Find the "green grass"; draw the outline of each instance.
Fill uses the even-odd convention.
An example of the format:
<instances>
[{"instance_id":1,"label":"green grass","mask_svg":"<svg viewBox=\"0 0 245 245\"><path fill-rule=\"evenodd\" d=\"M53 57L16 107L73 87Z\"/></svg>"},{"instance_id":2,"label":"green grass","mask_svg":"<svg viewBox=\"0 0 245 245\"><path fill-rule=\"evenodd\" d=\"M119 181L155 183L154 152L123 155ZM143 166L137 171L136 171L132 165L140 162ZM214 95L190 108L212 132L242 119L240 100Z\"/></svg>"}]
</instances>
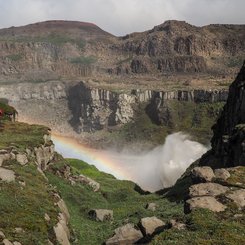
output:
<instances>
[{"instance_id":1,"label":"green grass","mask_svg":"<svg viewBox=\"0 0 245 245\"><path fill-rule=\"evenodd\" d=\"M37 170L36 166L33 164L23 167L14 161L4 163L6 168L14 170L16 176L16 182L12 183L5 183L0 181L0 186L1 190L0 195L0 228L8 239L12 241L18 241L24 244L47 244L47 240L54 238L53 227L57 222L58 211L54 204L54 199L51 194L52 189L41 174ZM52 220L48 224L44 218L46 212ZM22 233L16 233L14 228L21 228L26 232ZM19 181L25 182L27 186L22 187L18 182Z\"/></svg>"},{"instance_id":2,"label":"green grass","mask_svg":"<svg viewBox=\"0 0 245 245\"><path fill-rule=\"evenodd\" d=\"M45 43L49 43L58 46L62 46L66 44L66 43L70 43L76 45L83 51L86 45L86 40L78 38L71 38L70 36L63 34L65 35L55 34L53 33L45 36L34 37L28 36L22 36L14 37L10 36L6 37L1 37L1 41L18 42L24 43L29 42ZM16 58L19 60L20 57L14 56L14 54L12 58Z\"/></svg>"},{"instance_id":3,"label":"green grass","mask_svg":"<svg viewBox=\"0 0 245 245\"><path fill-rule=\"evenodd\" d=\"M157 194L142 195L134 190L135 184L129 181L121 181L117 180L111 175L100 172L94 167L87 164L79 160L68 159L65 161L72 166L73 172L75 175L80 173L92 178L101 184L100 192L94 193L90 187L78 184L79 185L72 186L65 180L47 172L47 175L51 184L56 185L67 205L71 215L71 225L78 239L78 244L91 244L101 244L112 235L114 229L128 222L139 223L140 218L154 215L164 220L167 220L172 217L181 217L183 214L183 205L168 201ZM88 211L95 208L110 209L114 210L114 220L111 222L98 222L91 220L88 216ZM148 202L154 202L159 205L159 209L155 212L144 209ZM61 168L65 164L64 160L55 164L54 168Z\"/></svg>"},{"instance_id":4,"label":"green grass","mask_svg":"<svg viewBox=\"0 0 245 245\"><path fill-rule=\"evenodd\" d=\"M223 217L208 210L204 209L199 209L194 211L190 214L185 217L184 220L188 225L188 229L180 231L173 229L168 230L155 237L151 244L156 245L170 245L174 244L178 245L180 244L187 245L191 244L192 245L240 245L245 244L245 218L235 219L230 210L226 211ZM245 214L245 212L242 213Z\"/></svg>"},{"instance_id":5,"label":"green grass","mask_svg":"<svg viewBox=\"0 0 245 245\"><path fill-rule=\"evenodd\" d=\"M4 57L9 59L10 59L10 60L15 62L20 61L23 57L23 55L21 54L12 54Z\"/></svg>"},{"instance_id":6,"label":"green grass","mask_svg":"<svg viewBox=\"0 0 245 245\"><path fill-rule=\"evenodd\" d=\"M74 58L73 58L69 61L73 64L78 64L87 65L91 65L97 61L96 57L91 56L85 57L86 56L82 56Z\"/></svg>"},{"instance_id":7,"label":"green grass","mask_svg":"<svg viewBox=\"0 0 245 245\"><path fill-rule=\"evenodd\" d=\"M26 148L30 147L32 148L36 146L39 146L44 143L43 135L48 133L48 128L43 126L34 125L30 125L23 123L15 122L15 123L8 121L2 121L0 124L0 149L3 148L14 146L20 151L24 151Z\"/></svg>"}]
</instances>

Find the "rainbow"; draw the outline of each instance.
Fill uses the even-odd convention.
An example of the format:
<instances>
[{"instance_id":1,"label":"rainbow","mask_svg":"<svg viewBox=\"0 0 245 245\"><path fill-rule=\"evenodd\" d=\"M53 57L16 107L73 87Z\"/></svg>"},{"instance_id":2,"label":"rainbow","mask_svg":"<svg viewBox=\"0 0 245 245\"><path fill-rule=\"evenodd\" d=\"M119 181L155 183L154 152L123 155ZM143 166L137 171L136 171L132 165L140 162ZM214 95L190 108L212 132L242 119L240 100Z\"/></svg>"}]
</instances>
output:
<instances>
[{"instance_id":1,"label":"rainbow","mask_svg":"<svg viewBox=\"0 0 245 245\"><path fill-rule=\"evenodd\" d=\"M56 134L52 134L52 140L55 145L55 150L61 154L66 158L73 158L82 160L87 163L95 166L99 170L114 175L117 179L134 180L134 178L131 174L129 169L125 168L125 164L123 167L123 160L116 154L113 155L112 153L104 150L98 150L87 147L80 143L74 139L67 137L61 136Z\"/></svg>"},{"instance_id":2,"label":"rainbow","mask_svg":"<svg viewBox=\"0 0 245 245\"><path fill-rule=\"evenodd\" d=\"M125 160L125 156L123 160L120 155L113 152L102 150L93 149L86 146L81 143L79 143L76 139L60 135L52 130L51 138L54 143L56 151L66 158L72 158L82 160L87 163L95 166L99 170L111 174L118 179L123 180L128 180L135 181L135 177L129 167L125 166ZM22 116L18 121L31 124L43 125L38 121L33 119L27 118Z\"/></svg>"}]
</instances>

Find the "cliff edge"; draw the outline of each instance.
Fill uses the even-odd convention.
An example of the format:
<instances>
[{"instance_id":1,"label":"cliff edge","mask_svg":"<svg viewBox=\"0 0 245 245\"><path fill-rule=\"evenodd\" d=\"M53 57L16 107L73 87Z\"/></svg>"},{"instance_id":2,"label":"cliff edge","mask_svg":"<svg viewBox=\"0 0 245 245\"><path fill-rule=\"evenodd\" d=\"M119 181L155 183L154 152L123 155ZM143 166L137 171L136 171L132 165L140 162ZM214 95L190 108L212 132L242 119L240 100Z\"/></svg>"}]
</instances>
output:
<instances>
[{"instance_id":1,"label":"cliff edge","mask_svg":"<svg viewBox=\"0 0 245 245\"><path fill-rule=\"evenodd\" d=\"M231 85L229 89L229 94L228 99L220 116L213 128L214 135L211 141L212 145L212 149L205 155L203 157L200 161L201 165L210 165L214 167L222 167L245 166L245 61L236 79Z\"/></svg>"}]
</instances>

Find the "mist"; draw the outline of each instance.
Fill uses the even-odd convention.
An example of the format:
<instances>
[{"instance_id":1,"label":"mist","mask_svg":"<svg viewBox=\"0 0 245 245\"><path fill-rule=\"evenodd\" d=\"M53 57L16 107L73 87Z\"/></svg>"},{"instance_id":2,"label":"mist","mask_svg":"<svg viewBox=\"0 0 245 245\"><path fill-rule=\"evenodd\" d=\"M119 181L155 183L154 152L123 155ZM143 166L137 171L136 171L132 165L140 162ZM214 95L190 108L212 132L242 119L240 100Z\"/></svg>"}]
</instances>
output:
<instances>
[{"instance_id":1,"label":"mist","mask_svg":"<svg viewBox=\"0 0 245 245\"><path fill-rule=\"evenodd\" d=\"M101 171L107 172L119 179L130 180L138 184L143 189L153 192L173 185L176 181L185 171L190 165L192 163L201 157L208 149L207 147L197 142L190 140L188 136L179 132L167 136L164 144L150 151L146 152L136 153L132 152L128 149L124 149L120 152L113 150L90 150L89 155L87 149L84 153L82 148L79 149L79 143L73 144L63 144L55 138L52 138L56 146L56 151L58 152L67 158L74 158L82 160L92 165L94 165Z\"/></svg>"}]
</instances>

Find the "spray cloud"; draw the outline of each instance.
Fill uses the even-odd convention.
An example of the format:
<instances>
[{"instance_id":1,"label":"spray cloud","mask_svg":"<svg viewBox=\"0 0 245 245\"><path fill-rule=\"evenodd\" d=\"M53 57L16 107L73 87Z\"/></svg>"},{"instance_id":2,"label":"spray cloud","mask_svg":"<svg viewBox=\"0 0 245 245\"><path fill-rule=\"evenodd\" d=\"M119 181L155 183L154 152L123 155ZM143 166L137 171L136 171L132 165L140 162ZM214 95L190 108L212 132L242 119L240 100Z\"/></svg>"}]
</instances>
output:
<instances>
[{"instance_id":1,"label":"spray cloud","mask_svg":"<svg viewBox=\"0 0 245 245\"><path fill-rule=\"evenodd\" d=\"M102 150L104 151L94 150L86 151L86 154L79 148L78 143L70 145L66 144L61 144L60 139L53 137L53 140L56 146L56 150L65 157L81 159L96 166L100 170L112 174L119 179L124 179L131 180L140 185L144 190L155 191L173 185L176 181L184 172L189 165L202 156L207 150L207 148L201 144L197 142L189 140L187 136L181 133L175 133L167 136L164 145L159 146L149 152L133 153L126 151L118 152L110 150Z\"/></svg>"}]
</instances>

